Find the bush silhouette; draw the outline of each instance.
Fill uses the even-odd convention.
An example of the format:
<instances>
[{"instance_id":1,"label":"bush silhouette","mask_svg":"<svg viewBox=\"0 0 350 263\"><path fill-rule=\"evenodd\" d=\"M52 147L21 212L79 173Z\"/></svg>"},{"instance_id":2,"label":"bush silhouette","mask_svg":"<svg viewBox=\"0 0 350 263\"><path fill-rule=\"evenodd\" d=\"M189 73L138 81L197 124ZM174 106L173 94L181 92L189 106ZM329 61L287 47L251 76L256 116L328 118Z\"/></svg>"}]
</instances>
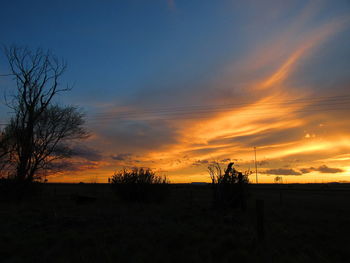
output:
<instances>
[{"instance_id":1,"label":"bush silhouette","mask_svg":"<svg viewBox=\"0 0 350 263\"><path fill-rule=\"evenodd\" d=\"M242 210L246 209L247 190L247 186L249 182L249 178L248 177L250 173L249 171L243 173L238 171L233 167L234 163L233 162L229 163L224 173L223 173L219 163L215 162L208 167L209 174L212 180L213 195L213 199L214 207L219 208L237 207L240 206Z\"/></svg>"},{"instance_id":2,"label":"bush silhouette","mask_svg":"<svg viewBox=\"0 0 350 263\"><path fill-rule=\"evenodd\" d=\"M127 201L144 202L159 202L163 201L166 197L168 193L169 186L169 182L165 176L158 176L155 172L150 169L138 168L132 169L125 169L115 172L109 181L113 188L117 196L123 200Z\"/></svg>"}]
</instances>

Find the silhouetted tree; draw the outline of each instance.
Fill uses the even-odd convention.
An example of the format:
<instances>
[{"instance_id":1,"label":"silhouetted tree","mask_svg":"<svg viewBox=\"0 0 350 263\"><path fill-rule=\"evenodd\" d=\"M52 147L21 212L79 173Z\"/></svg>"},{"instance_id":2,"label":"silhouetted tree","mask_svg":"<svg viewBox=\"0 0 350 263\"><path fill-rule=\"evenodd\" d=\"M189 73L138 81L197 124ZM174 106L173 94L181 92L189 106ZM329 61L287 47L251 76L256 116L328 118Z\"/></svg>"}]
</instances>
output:
<instances>
[{"instance_id":1,"label":"silhouetted tree","mask_svg":"<svg viewBox=\"0 0 350 263\"><path fill-rule=\"evenodd\" d=\"M55 96L61 92L70 91L70 87L61 87L59 81L60 78L66 69L66 63L58 59L48 51L46 52L41 49L33 50L22 47L13 46L4 50L9 65L10 73L16 83L15 91L6 98L7 106L11 108L14 114L9 123L1 133L0 148L0 156L2 167L2 176L6 175L15 179L21 182L27 181L31 182L41 178L41 172L53 169L55 161L70 156L72 152L70 146L71 140L80 139L86 137L87 133L83 126L84 122L84 116L76 107L68 106L61 106L54 102Z\"/></svg>"}]
</instances>

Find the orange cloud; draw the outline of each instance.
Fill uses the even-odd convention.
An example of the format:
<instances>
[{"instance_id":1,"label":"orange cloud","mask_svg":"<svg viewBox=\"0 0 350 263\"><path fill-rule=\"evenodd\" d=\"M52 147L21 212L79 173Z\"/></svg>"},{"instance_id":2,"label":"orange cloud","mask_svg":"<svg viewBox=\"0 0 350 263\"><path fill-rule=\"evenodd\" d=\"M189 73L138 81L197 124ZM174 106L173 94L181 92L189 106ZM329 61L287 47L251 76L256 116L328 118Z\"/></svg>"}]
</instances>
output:
<instances>
[{"instance_id":1,"label":"orange cloud","mask_svg":"<svg viewBox=\"0 0 350 263\"><path fill-rule=\"evenodd\" d=\"M299 112L308 106L311 102L288 104L288 101L307 97L308 94L293 95L293 90L286 82L298 65L311 55L313 50L318 47L328 39L348 25L348 19L340 18L322 25L313 31L303 34L296 46L291 48L290 53L275 71L261 80L256 81L251 80L252 84L246 86L248 90L268 90L267 94L256 101L242 107L237 107L231 110L220 112L210 115L205 119L197 119L177 122L178 129L181 136L179 144L170 147L164 151L157 151L149 154L151 159L162 159L163 167L171 171L186 169L195 158L202 160L214 159L226 156L238 156L246 160L250 160L252 156L252 144L249 149L236 143L223 143L227 139L251 135L257 135L265 131L270 131L271 135L281 129L299 127L301 131L307 120L299 116ZM271 158L280 158L300 153L316 153L320 151L328 151L350 142L349 139L305 142L301 132L299 141L289 143L263 146L267 150L260 153ZM181 158L182 154L190 155L188 160L169 165L172 160ZM300 21L294 25L291 31L295 33L297 27L302 26ZM266 58L259 61L274 61L273 57ZM304 21L306 17L310 10L308 10L302 14ZM290 38L296 36L285 33L284 37ZM266 52L271 56L275 47L271 45L272 52ZM289 41L280 40L279 44ZM253 68L258 69L254 63ZM222 141L219 145L216 141ZM279 56L275 59L280 60Z\"/></svg>"},{"instance_id":2,"label":"orange cloud","mask_svg":"<svg viewBox=\"0 0 350 263\"><path fill-rule=\"evenodd\" d=\"M130 158L128 165L141 165L166 171L174 182L204 181L208 180L205 169L206 161L229 158L239 158L243 170L252 167L254 141L263 134L269 137L266 143L261 142L258 146L258 157L270 160L270 164L284 165L291 156L304 155L313 156L311 162L316 162L319 168L326 162L349 161L349 148L343 145L350 145L350 136L339 120L332 119L328 114L318 113L314 115L304 116L300 113L308 109L314 101L305 99L310 95L310 90L306 90L302 93L294 88L291 81L298 66L310 58L315 50L321 47L326 41L349 25L349 18L345 17L338 18L307 30L302 30L305 26L317 12L315 5L309 4L285 31L264 43L242 60L234 63L226 69L227 76L217 82L219 87L223 82L226 86L235 85L240 88L241 96L247 98L246 103L239 104L234 101L231 106L202 110L198 118L199 113L188 114L190 118L186 119L171 119L163 121L164 129L168 133L173 132L170 142L158 146L139 150L137 158ZM314 136L305 136L305 130L317 120L321 123L323 116L338 128L337 132L333 130L328 134L319 134L321 130L326 130L326 126L319 127L313 132ZM110 141L96 135L94 139L96 145L100 144L104 149L106 156L118 156L129 152L116 153ZM155 132L157 138L146 137L147 127L134 134L142 139L136 143L130 140L129 144L140 144L151 141L154 145L161 140L159 131ZM111 157L97 173L90 171L88 176L95 174L105 178L111 175L115 164ZM313 172L301 178L289 178L290 182L315 180ZM292 172L294 168L264 167L272 171ZM343 179L350 174L350 168L342 164L343 174L337 178ZM262 182L270 182L274 179L261 173ZM114 114L119 114L121 108L109 110L110 117ZM198 160L202 161L203 166L192 166ZM169 8L175 8L174 1L168 1ZM292 129L295 133L294 137L289 133L283 133ZM251 143L243 143L243 138L249 138ZM278 133L282 134L280 140L276 139ZM161 124L153 122L154 127ZM133 110L128 107L121 110ZM105 126L112 126L110 122ZM225 102L228 98L222 98Z\"/></svg>"}]
</instances>

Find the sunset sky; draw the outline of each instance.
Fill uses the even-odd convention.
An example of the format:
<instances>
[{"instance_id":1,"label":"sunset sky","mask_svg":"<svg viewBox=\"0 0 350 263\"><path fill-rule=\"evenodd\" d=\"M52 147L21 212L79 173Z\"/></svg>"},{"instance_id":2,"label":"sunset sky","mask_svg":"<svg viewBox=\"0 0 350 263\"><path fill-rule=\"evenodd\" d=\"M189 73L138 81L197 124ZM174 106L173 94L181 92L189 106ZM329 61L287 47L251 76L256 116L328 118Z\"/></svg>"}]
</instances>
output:
<instances>
[{"instance_id":1,"label":"sunset sky","mask_svg":"<svg viewBox=\"0 0 350 263\"><path fill-rule=\"evenodd\" d=\"M350 0L322 1L182 0L27 1L3 0L0 9L0 45L23 45L33 48L42 47L65 59L69 65L60 83L74 85L73 90L56 98L61 104L80 106L86 113L87 127L91 134L89 138L75 145L76 154L67 164L68 171L49 176L49 182L106 182L116 169L135 166L148 167L168 176L172 182L210 181L206 166L216 160L223 165L234 160L238 170L254 170L254 146L257 150L259 182L272 182L276 176L283 176L284 182L313 182L350 181ZM10 92L15 84L11 78L0 77L1 93ZM0 107L0 123L6 123L11 115L3 103ZM5 57L0 55L0 75L9 72ZM255 183L255 173L250 180Z\"/></svg>"}]
</instances>

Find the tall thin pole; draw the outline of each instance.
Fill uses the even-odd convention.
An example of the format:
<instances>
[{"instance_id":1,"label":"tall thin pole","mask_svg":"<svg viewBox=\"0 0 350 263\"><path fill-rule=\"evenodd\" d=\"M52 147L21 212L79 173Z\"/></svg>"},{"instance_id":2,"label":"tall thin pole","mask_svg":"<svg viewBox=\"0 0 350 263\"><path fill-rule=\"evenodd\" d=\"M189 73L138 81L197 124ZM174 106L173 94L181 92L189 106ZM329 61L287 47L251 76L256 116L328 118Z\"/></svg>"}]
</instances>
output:
<instances>
[{"instance_id":1,"label":"tall thin pole","mask_svg":"<svg viewBox=\"0 0 350 263\"><path fill-rule=\"evenodd\" d=\"M255 163L256 177L256 184L258 184L258 179L257 168L256 153L256 147L254 147L255 159Z\"/></svg>"}]
</instances>

